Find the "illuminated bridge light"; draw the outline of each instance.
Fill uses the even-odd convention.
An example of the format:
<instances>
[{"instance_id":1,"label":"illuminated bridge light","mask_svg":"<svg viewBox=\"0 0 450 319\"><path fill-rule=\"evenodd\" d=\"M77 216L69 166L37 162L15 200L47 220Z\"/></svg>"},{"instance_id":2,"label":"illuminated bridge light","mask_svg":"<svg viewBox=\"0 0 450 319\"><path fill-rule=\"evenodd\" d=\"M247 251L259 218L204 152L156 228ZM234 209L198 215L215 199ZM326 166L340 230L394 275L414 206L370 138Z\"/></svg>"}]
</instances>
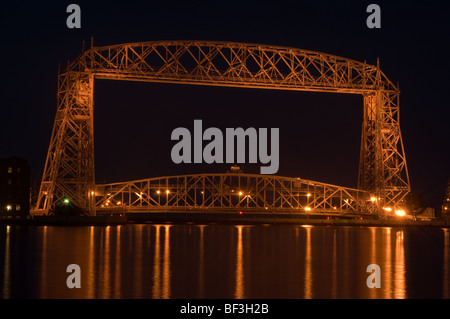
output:
<instances>
[{"instance_id":1,"label":"illuminated bridge light","mask_svg":"<svg viewBox=\"0 0 450 319\"><path fill-rule=\"evenodd\" d=\"M396 210L395 213L397 216L405 216L406 214L406 212L405 211L400 209L401 210Z\"/></svg>"}]
</instances>

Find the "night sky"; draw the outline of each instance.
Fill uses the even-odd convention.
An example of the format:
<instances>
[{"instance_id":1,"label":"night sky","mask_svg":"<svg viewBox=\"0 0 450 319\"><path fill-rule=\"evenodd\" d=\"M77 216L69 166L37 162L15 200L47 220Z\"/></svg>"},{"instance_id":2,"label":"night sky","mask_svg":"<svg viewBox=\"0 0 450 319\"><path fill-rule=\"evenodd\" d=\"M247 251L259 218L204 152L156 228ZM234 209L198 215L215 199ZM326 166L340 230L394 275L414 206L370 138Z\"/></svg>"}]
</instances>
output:
<instances>
[{"instance_id":1,"label":"night sky","mask_svg":"<svg viewBox=\"0 0 450 319\"><path fill-rule=\"evenodd\" d=\"M0 157L21 156L30 162L33 178L42 173L55 115L58 65L64 66L81 54L83 40L88 48L93 36L95 46L158 40L210 40L270 44L323 52L373 64L380 58L381 69L392 82L400 85L400 121L412 190L423 197L425 205L438 208L442 202L446 183L450 175L449 165L450 61L449 57L450 21L450 6L448 2L412 1L213 1L87 1L27 1L3 4L0 13L2 77L1 94ZM303 178L356 188L357 181L362 118L362 96L341 94L248 89L97 80L95 84L95 149L97 182L112 182L178 174L225 172L231 164L173 164L169 153L175 142L170 139L171 131L180 126L193 130L193 119L203 119L203 128L218 127L224 131L226 127L280 128L280 167L277 175ZM381 29L369 29L366 25L366 7L373 2L381 6ZM81 29L68 29L66 8L71 2L81 6ZM245 172L258 173L261 164L243 164Z\"/></svg>"}]
</instances>

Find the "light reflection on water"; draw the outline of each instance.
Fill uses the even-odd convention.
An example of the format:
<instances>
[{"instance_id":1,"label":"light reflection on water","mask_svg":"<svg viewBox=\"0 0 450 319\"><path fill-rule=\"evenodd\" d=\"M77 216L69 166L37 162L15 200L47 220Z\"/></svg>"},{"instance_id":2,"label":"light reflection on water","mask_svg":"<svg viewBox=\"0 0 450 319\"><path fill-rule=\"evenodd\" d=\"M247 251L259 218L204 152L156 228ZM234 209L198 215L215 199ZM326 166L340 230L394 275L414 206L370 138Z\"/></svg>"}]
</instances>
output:
<instances>
[{"instance_id":1,"label":"light reflection on water","mask_svg":"<svg viewBox=\"0 0 450 319\"><path fill-rule=\"evenodd\" d=\"M450 298L450 237L448 229L431 228L423 229L380 227L337 227L278 225L157 225L144 224L100 227L46 227L0 226L0 297L5 298L193 298L337 298ZM69 289L66 285L67 274L66 269L69 264L78 264L81 269L81 289ZM368 275L366 269L369 264L379 264L381 271L381 288L367 288L366 281Z\"/></svg>"},{"instance_id":2,"label":"light reflection on water","mask_svg":"<svg viewBox=\"0 0 450 319\"><path fill-rule=\"evenodd\" d=\"M448 266L444 266L443 271L443 294L442 292L443 298L450 299L450 283L450 270L450 247L449 249L450 243L450 230L448 229L443 229L444 233L444 247L443 251L444 259L443 264Z\"/></svg>"},{"instance_id":3,"label":"light reflection on water","mask_svg":"<svg viewBox=\"0 0 450 319\"><path fill-rule=\"evenodd\" d=\"M237 228L238 234L236 254L236 266L235 277L236 281L235 288L234 298L238 299L242 299L245 297L244 290L244 283L243 279L244 275L244 271L243 250L243 236L242 234L243 226L234 226Z\"/></svg>"}]
</instances>

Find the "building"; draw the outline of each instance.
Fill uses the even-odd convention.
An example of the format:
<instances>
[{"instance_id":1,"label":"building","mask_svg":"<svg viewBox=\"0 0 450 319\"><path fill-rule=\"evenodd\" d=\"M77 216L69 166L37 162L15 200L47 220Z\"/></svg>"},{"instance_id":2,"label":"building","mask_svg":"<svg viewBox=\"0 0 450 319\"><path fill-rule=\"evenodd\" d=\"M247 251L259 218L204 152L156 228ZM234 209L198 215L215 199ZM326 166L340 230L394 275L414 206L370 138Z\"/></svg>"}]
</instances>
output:
<instances>
[{"instance_id":1,"label":"building","mask_svg":"<svg viewBox=\"0 0 450 319\"><path fill-rule=\"evenodd\" d=\"M26 160L16 157L4 159L0 158L0 215L3 216L7 215L16 216L21 216L28 215L30 210L30 167Z\"/></svg>"}]
</instances>

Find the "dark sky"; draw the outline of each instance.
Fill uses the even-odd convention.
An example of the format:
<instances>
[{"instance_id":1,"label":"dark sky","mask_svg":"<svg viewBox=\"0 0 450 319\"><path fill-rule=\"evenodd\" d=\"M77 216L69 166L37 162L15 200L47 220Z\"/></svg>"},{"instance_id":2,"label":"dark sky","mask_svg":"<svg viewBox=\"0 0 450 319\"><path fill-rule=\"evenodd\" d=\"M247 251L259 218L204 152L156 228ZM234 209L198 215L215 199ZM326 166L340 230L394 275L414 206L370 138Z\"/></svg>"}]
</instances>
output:
<instances>
[{"instance_id":1,"label":"dark sky","mask_svg":"<svg viewBox=\"0 0 450 319\"><path fill-rule=\"evenodd\" d=\"M381 68L391 81L400 84L401 128L413 191L423 196L426 205L440 207L446 182L450 176L449 163L450 64L449 60L450 18L450 5L443 1L263 1L185 1L27 1L3 4L0 13L2 77L1 94L0 157L20 156L26 158L31 165L33 177L42 172L55 116L58 65L64 66L80 54L83 40L88 47L92 36L96 46L156 40L210 40L258 43L292 47L323 52L373 64L380 58ZM169 138L173 129L183 126L193 130L193 119L203 119L203 127L256 127L280 127L280 175L304 178L356 188L357 179L362 116L362 96L353 95L211 87L97 80L95 84L95 120L96 174L97 182L112 182L175 174L225 172L229 165L172 164L170 150L175 143ZM81 6L81 29L68 29L66 25L66 8L72 2ZM366 27L367 6L374 2L381 6L381 29L370 29ZM260 164L243 165L246 172L258 173Z\"/></svg>"}]
</instances>

